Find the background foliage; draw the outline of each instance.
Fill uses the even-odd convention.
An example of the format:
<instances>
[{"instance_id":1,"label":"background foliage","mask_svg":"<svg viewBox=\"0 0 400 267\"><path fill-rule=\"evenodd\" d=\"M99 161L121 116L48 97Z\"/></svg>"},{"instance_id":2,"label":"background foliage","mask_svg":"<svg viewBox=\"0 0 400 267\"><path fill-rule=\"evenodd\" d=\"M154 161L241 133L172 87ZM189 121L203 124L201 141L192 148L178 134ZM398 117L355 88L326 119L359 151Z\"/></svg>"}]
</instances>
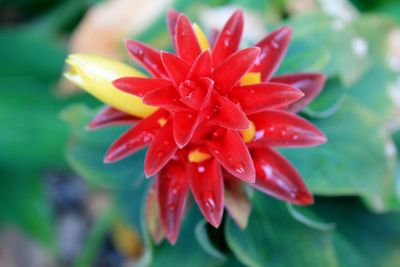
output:
<instances>
[{"instance_id":1,"label":"background foliage","mask_svg":"<svg viewBox=\"0 0 400 267\"><path fill-rule=\"evenodd\" d=\"M252 194L253 208L248 227L241 231L230 218L225 218L223 227L217 231L207 226L194 205L187 215L177 244L173 247L165 242L158 246L150 239L143 218L146 209L145 199L151 180L145 180L142 171L144 151L111 165L104 165L101 160L109 145L126 128L117 127L91 132L84 131L84 127L100 104L84 95L63 96L57 88L68 50L67 40L89 8L101 1L47 0L34 1L18 0L0 0L5 12L1 11L0 47L0 229L13 225L38 241L54 256L55 228L55 214L46 194L43 177L51 170L79 173L93 190L106 190L112 197L108 210L95 220L81 254L76 261L77 266L90 266L108 232L114 233L114 241L124 255L143 266L394 266L400 264L400 185L398 149L400 145L399 122L400 67L389 63L391 58L400 56L388 48L388 36L400 29L400 1L389 0L315 1L311 12L293 12L294 1L286 0L254 1L225 0L192 1L174 0L171 5L204 25L208 12L213 7L228 13L235 7L242 7L249 16L257 18L263 29L268 31L282 25L291 25L294 33L291 45L279 72L314 71L327 73L329 79L326 88L316 101L302 113L328 135L329 143L319 147L299 150L293 149L281 150L301 173L312 192L317 196L315 205L307 208L292 207L258 193ZM134 38L164 49L170 49L164 14ZM128 233L139 238L130 240L142 249L140 254L131 256L129 245L120 242L118 227L123 224L123 237ZM245 41L250 44L255 41L249 35Z\"/></svg>"}]
</instances>

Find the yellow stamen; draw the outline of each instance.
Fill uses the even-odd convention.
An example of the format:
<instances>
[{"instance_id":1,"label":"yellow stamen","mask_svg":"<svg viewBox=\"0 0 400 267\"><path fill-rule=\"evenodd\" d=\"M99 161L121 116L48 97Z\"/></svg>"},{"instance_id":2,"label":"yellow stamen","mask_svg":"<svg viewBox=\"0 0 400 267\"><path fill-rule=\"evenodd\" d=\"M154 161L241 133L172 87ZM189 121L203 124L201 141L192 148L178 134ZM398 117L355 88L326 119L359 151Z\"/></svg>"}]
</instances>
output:
<instances>
[{"instance_id":1,"label":"yellow stamen","mask_svg":"<svg viewBox=\"0 0 400 267\"><path fill-rule=\"evenodd\" d=\"M203 30L195 23L193 23L193 29L196 35L200 46L202 51L204 51L210 48L210 46L207 38Z\"/></svg>"},{"instance_id":2,"label":"yellow stamen","mask_svg":"<svg viewBox=\"0 0 400 267\"><path fill-rule=\"evenodd\" d=\"M247 143L248 142L252 141L254 138L256 130L255 125L251 120L250 122L250 127L248 129L241 131L243 140Z\"/></svg>"},{"instance_id":3,"label":"yellow stamen","mask_svg":"<svg viewBox=\"0 0 400 267\"><path fill-rule=\"evenodd\" d=\"M261 82L261 73L257 72L249 72L244 76L243 77L240 82L240 85L246 85L257 84Z\"/></svg>"},{"instance_id":4,"label":"yellow stamen","mask_svg":"<svg viewBox=\"0 0 400 267\"><path fill-rule=\"evenodd\" d=\"M165 118L161 118L157 120L159 121L157 122L161 125L159 126L164 126L166 124L167 120Z\"/></svg>"},{"instance_id":5,"label":"yellow stamen","mask_svg":"<svg viewBox=\"0 0 400 267\"><path fill-rule=\"evenodd\" d=\"M202 162L212 157L211 156L211 155L207 153L202 152L198 149L196 149L191 152L190 152L188 156L188 160L189 162L198 163Z\"/></svg>"},{"instance_id":6,"label":"yellow stamen","mask_svg":"<svg viewBox=\"0 0 400 267\"><path fill-rule=\"evenodd\" d=\"M139 71L123 63L103 57L86 54L74 54L69 56L66 61L70 66L70 71L63 74L70 81L88 92L103 102L117 109L137 117L144 118L153 113L157 108L143 104L140 98L130 94L121 91L112 85L112 81L118 78L125 77L145 77L145 75Z\"/></svg>"}]
</instances>

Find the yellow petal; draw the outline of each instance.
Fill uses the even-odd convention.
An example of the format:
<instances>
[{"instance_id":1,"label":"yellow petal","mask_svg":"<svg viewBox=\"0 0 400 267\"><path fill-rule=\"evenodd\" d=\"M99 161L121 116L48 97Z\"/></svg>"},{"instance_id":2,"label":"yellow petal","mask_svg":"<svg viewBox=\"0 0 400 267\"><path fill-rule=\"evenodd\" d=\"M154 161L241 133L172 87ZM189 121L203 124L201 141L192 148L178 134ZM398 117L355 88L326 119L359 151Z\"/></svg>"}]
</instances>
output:
<instances>
[{"instance_id":1,"label":"yellow petal","mask_svg":"<svg viewBox=\"0 0 400 267\"><path fill-rule=\"evenodd\" d=\"M246 85L257 84L261 82L261 73L257 72L249 72L244 76L243 77L240 82L240 85Z\"/></svg>"},{"instance_id":2,"label":"yellow petal","mask_svg":"<svg viewBox=\"0 0 400 267\"><path fill-rule=\"evenodd\" d=\"M112 81L118 78L130 76L145 77L145 75L139 71L123 63L99 56L87 54L74 54L69 56L66 61L70 66L70 71L63 74L70 81L88 92L103 102L117 109L137 117L144 118L153 113L157 108L143 104L140 98L126 93L119 90L112 85Z\"/></svg>"},{"instance_id":3,"label":"yellow petal","mask_svg":"<svg viewBox=\"0 0 400 267\"><path fill-rule=\"evenodd\" d=\"M195 23L193 23L193 29L195 33L202 51L209 49L209 43L207 38L205 34L201 28Z\"/></svg>"},{"instance_id":4,"label":"yellow petal","mask_svg":"<svg viewBox=\"0 0 400 267\"><path fill-rule=\"evenodd\" d=\"M196 149L189 153L188 157L188 161L190 162L199 163L204 161L212 157L211 156L211 155L207 153L202 152L198 149Z\"/></svg>"},{"instance_id":5,"label":"yellow petal","mask_svg":"<svg viewBox=\"0 0 400 267\"><path fill-rule=\"evenodd\" d=\"M243 139L246 143L252 141L254 138L256 130L255 125L251 120L250 122L250 127L248 129L241 131L242 137Z\"/></svg>"}]
</instances>

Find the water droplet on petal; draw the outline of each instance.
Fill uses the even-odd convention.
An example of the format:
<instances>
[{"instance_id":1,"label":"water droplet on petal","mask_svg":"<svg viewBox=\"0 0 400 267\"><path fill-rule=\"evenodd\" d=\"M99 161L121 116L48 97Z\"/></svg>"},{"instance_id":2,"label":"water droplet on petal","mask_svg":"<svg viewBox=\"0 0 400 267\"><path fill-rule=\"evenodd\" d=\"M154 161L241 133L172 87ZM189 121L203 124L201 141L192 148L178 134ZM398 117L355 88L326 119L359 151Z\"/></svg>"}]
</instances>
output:
<instances>
[{"instance_id":1,"label":"water droplet on petal","mask_svg":"<svg viewBox=\"0 0 400 267\"><path fill-rule=\"evenodd\" d=\"M229 47L230 43L230 40L229 39L225 39L223 43L225 47Z\"/></svg>"},{"instance_id":2,"label":"water droplet on petal","mask_svg":"<svg viewBox=\"0 0 400 267\"><path fill-rule=\"evenodd\" d=\"M236 162L233 166L233 167L235 171L236 172L240 174L244 174L245 172L245 168L243 164L239 162L237 164Z\"/></svg>"},{"instance_id":3,"label":"water droplet on petal","mask_svg":"<svg viewBox=\"0 0 400 267\"><path fill-rule=\"evenodd\" d=\"M202 195L202 200L204 204L209 211L214 211L216 207L215 198L214 193L210 191L204 191Z\"/></svg>"},{"instance_id":4,"label":"water droplet on petal","mask_svg":"<svg viewBox=\"0 0 400 267\"><path fill-rule=\"evenodd\" d=\"M271 40L271 45L274 49L278 49L280 47L278 43L277 42L273 40L272 42Z\"/></svg>"},{"instance_id":5,"label":"water droplet on petal","mask_svg":"<svg viewBox=\"0 0 400 267\"><path fill-rule=\"evenodd\" d=\"M168 210L171 212L175 212L177 207L178 206L174 203L173 203L168 206Z\"/></svg>"}]
</instances>

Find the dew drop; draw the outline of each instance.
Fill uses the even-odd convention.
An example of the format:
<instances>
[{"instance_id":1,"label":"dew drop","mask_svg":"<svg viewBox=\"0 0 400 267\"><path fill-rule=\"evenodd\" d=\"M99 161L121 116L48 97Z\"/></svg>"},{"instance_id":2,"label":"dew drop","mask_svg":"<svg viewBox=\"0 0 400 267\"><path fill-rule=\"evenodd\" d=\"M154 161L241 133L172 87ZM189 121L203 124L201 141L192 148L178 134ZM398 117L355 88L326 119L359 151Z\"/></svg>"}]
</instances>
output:
<instances>
[{"instance_id":1,"label":"dew drop","mask_svg":"<svg viewBox=\"0 0 400 267\"><path fill-rule=\"evenodd\" d=\"M205 171L205 167L203 166L199 166L197 169L198 172L200 173L204 173Z\"/></svg>"},{"instance_id":2,"label":"dew drop","mask_svg":"<svg viewBox=\"0 0 400 267\"><path fill-rule=\"evenodd\" d=\"M251 94L254 94L255 92L254 88L253 90L252 88L250 91Z\"/></svg>"},{"instance_id":3,"label":"dew drop","mask_svg":"<svg viewBox=\"0 0 400 267\"><path fill-rule=\"evenodd\" d=\"M236 172L240 174L244 174L245 172L245 168L243 164L239 162L237 164L236 162L233 166L233 167L235 171Z\"/></svg>"},{"instance_id":4,"label":"dew drop","mask_svg":"<svg viewBox=\"0 0 400 267\"><path fill-rule=\"evenodd\" d=\"M202 200L204 204L209 211L214 211L216 207L215 198L214 194L210 191L204 191L202 195Z\"/></svg>"},{"instance_id":5,"label":"dew drop","mask_svg":"<svg viewBox=\"0 0 400 267\"><path fill-rule=\"evenodd\" d=\"M293 140L297 140L299 138L298 134L294 133L296 134L292 134L291 139Z\"/></svg>"},{"instance_id":6,"label":"dew drop","mask_svg":"<svg viewBox=\"0 0 400 267\"><path fill-rule=\"evenodd\" d=\"M229 39L225 39L223 43L225 47L229 47L230 45L230 40Z\"/></svg>"},{"instance_id":7,"label":"dew drop","mask_svg":"<svg viewBox=\"0 0 400 267\"><path fill-rule=\"evenodd\" d=\"M177 207L178 206L174 203L173 203L168 206L168 210L171 212L175 212Z\"/></svg>"},{"instance_id":8,"label":"dew drop","mask_svg":"<svg viewBox=\"0 0 400 267\"><path fill-rule=\"evenodd\" d=\"M164 155L164 152L161 150L159 150L156 154L156 158L159 159Z\"/></svg>"}]
</instances>

